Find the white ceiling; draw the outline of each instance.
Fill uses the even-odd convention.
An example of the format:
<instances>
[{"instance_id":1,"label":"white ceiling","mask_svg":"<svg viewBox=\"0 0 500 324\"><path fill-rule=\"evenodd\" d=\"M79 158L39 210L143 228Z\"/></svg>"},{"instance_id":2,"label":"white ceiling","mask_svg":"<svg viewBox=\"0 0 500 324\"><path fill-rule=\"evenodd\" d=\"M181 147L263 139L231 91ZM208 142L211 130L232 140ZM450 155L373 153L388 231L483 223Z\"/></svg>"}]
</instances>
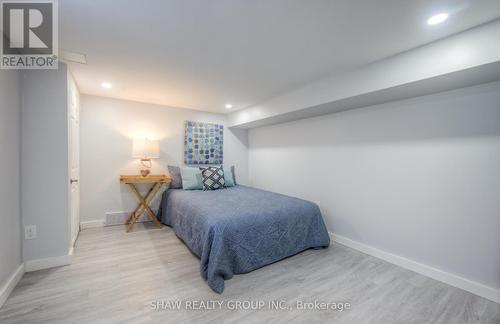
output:
<instances>
[{"instance_id":1,"label":"white ceiling","mask_svg":"<svg viewBox=\"0 0 500 324\"><path fill-rule=\"evenodd\" d=\"M251 106L280 93L291 90L315 80L369 63L430 42L500 17L500 0L441 1L436 0L216 0L98 0L59 0L61 49L87 54L87 66L71 62L70 67L82 93L223 113ZM424 22L431 15L443 11L450 12L450 18L441 25L429 26ZM101 81L110 81L114 86L109 90L101 88ZM228 102L235 107L231 110L223 108Z\"/></svg>"}]
</instances>

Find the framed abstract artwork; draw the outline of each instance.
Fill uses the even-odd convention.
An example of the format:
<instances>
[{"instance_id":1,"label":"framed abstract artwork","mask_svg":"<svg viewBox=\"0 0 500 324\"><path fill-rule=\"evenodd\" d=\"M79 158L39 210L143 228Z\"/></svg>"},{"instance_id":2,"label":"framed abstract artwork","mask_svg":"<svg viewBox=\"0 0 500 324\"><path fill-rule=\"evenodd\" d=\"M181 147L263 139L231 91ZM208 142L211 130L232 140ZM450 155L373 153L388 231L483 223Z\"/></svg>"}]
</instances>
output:
<instances>
[{"instance_id":1,"label":"framed abstract artwork","mask_svg":"<svg viewBox=\"0 0 500 324\"><path fill-rule=\"evenodd\" d=\"M184 159L185 164L190 165L223 164L223 145L224 127L221 125L211 123L192 121L185 121Z\"/></svg>"}]
</instances>

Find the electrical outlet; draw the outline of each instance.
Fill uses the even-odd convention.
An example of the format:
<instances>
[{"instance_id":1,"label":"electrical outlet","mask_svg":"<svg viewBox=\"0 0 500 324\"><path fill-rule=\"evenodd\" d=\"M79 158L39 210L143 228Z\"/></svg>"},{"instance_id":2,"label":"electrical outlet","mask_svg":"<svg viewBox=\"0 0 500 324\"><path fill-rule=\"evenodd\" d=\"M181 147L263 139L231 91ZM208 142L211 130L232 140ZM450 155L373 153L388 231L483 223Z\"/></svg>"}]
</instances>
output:
<instances>
[{"instance_id":1,"label":"electrical outlet","mask_svg":"<svg viewBox=\"0 0 500 324\"><path fill-rule=\"evenodd\" d=\"M34 239L38 236L37 235L36 225L29 225L25 226L25 240L29 240Z\"/></svg>"}]
</instances>

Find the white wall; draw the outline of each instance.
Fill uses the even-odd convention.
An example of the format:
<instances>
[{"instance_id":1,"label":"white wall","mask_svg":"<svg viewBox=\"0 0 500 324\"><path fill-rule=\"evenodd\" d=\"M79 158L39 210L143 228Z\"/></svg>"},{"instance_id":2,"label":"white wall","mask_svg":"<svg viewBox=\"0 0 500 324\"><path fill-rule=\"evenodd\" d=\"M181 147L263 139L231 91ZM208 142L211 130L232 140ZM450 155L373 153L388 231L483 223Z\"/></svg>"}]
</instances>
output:
<instances>
[{"instance_id":1,"label":"white wall","mask_svg":"<svg viewBox=\"0 0 500 324\"><path fill-rule=\"evenodd\" d=\"M131 212L135 207L136 201L129 188L119 184L119 174L138 174L141 167L139 161L131 157L132 138L147 138L160 141L161 158L153 161L152 173L168 173L166 165L183 165L184 120L192 120L227 124L227 118L223 115L115 99L81 95L81 153L81 222L104 220L105 212ZM224 165L235 165L238 183L247 183L247 130L231 130L226 128L224 140ZM153 206L157 206L158 199Z\"/></svg>"},{"instance_id":2,"label":"white wall","mask_svg":"<svg viewBox=\"0 0 500 324\"><path fill-rule=\"evenodd\" d=\"M500 283L500 82L478 86L376 106L250 130L249 135L249 177L251 185L320 202L328 229L350 239L462 277L498 290Z\"/></svg>"},{"instance_id":3,"label":"white wall","mask_svg":"<svg viewBox=\"0 0 500 324\"><path fill-rule=\"evenodd\" d=\"M0 70L0 180L0 240L0 308L2 304L2 299L3 289L11 277L22 263L21 230L20 193L20 115L21 111L20 102L20 83L19 72L15 71Z\"/></svg>"},{"instance_id":4,"label":"white wall","mask_svg":"<svg viewBox=\"0 0 500 324\"><path fill-rule=\"evenodd\" d=\"M68 190L69 183L68 168L68 145L67 66L61 63L58 70L31 70L23 73L22 88L22 147L21 151L22 195L22 213L24 225L37 225L37 238L32 240L24 240L23 249L23 256L25 261L30 261L67 255L69 248L69 223Z\"/></svg>"}]
</instances>

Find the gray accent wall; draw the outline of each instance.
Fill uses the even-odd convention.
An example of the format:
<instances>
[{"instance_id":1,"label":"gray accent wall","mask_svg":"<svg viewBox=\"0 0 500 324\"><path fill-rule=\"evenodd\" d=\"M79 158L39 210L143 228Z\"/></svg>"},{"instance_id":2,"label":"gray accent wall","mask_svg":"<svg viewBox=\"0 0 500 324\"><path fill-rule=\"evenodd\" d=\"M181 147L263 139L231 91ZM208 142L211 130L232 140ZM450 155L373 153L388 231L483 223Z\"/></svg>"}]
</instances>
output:
<instances>
[{"instance_id":1,"label":"gray accent wall","mask_svg":"<svg viewBox=\"0 0 500 324\"><path fill-rule=\"evenodd\" d=\"M3 287L22 263L21 230L20 191L20 115L21 110L20 89L20 75L18 71L14 71L0 70L0 190L0 289Z\"/></svg>"},{"instance_id":2,"label":"gray accent wall","mask_svg":"<svg viewBox=\"0 0 500 324\"><path fill-rule=\"evenodd\" d=\"M500 83L496 82L422 97L249 130L249 181L254 186L319 202L329 230L351 240L469 280L496 290L500 288Z\"/></svg>"}]
</instances>

